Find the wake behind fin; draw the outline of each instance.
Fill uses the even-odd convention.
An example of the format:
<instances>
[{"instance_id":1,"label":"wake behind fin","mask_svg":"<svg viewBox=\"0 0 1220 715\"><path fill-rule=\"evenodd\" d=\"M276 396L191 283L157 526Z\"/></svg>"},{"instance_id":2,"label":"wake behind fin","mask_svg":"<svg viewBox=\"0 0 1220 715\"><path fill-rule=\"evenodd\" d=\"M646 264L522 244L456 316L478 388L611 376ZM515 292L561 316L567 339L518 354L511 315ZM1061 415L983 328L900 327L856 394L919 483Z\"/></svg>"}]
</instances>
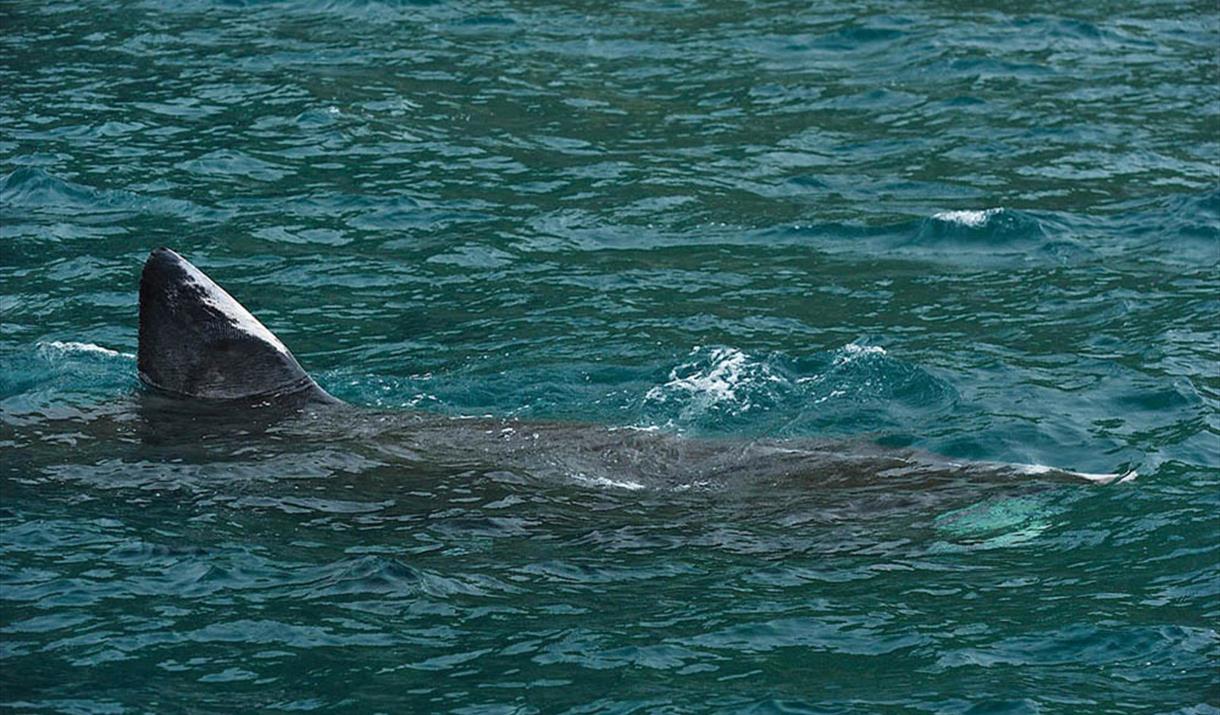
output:
<instances>
[{"instance_id":1,"label":"wake behind fin","mask_svg":"<svg viewBox=\"0 0 1220 715\"><path fill-rule=\"evenodd\" d=\"M153 388L179 397L218 400L254 400L315 392L319 400L335 401L313 381L282 342L227 292L183 257L166 247L153 250L144 264L140 282L138 367L140 380Z\"/></svg>"}]
</instances>

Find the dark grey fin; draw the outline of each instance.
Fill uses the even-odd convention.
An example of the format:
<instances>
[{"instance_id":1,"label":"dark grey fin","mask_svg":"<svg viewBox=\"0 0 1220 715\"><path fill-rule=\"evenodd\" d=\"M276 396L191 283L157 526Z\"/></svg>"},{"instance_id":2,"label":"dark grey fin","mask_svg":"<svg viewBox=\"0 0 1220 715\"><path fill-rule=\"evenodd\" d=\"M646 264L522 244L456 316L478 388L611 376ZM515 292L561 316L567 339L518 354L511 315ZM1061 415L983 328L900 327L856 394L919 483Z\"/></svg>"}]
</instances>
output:
<instances>
[{"instance_id":1,"label":"dark grey fin","mask_svg":"<svg viewBox=\"0 0 1220 715\"><path fill-rule=\"evenodd\" d=\"M139 301L139 333L138 366L140 379L150 387L181 397L221 400L252 400L306 395L313 390L319 400L335 401L311 379L284 344L228 293L183 257L168 248L158 248L150 254L142 270Z\"/></svg>"}]
</instances>

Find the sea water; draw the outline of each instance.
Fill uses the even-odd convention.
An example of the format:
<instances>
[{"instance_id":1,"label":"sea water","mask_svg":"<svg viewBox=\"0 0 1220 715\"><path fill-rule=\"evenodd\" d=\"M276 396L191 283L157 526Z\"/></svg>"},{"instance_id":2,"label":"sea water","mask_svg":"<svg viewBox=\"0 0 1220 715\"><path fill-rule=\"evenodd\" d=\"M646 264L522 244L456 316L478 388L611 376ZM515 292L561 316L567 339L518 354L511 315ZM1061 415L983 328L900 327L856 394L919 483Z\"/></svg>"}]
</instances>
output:
<instances>
[{"instance_id":1,"label":"sea water","mask_svg":"<svg viewBox=\"0 0 1220 715\"><path fill-rule=\"evenodd\" d=\"M365 712L542 713L837 712L1216 712L1220 704L1220 108L1216 3L710 2L83 2L0 4L0 702L8 712L118 713ZM219 281L275 332L328 391L363 410L311 426L248 415L148 417L136 375L138 273L149 249L170 245ZM959 462L1003 462L1133 477L1104 484L1028 470L1010 479L868 473L851 480L700 475L658 485L627 468L597 472L508 470L492 456L424 455L380 423L405 414L482 419L512 431L544 422L736 445L822 439L851 451L906 450Z\"/></svg>"}]
</instances>

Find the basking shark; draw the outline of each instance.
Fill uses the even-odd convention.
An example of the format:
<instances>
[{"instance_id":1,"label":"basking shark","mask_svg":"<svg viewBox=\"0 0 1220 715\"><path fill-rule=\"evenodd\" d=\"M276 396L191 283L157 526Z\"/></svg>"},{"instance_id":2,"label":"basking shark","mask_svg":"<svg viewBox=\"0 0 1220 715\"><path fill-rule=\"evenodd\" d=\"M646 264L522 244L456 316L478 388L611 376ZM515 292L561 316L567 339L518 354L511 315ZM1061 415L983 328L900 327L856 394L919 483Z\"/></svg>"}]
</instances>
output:
<instances>
[{"instance_id":1,"label":"basking shark","mask_svg":"<svg viewBox=\"0 0 1220 715\"><path fill-rule=\"evenodd\" d=\"M634 489L652 485L687 487L693 484L737 482L757 485L778 479L808 476L822 483L920 483L978 477L991 478L1036 475L1106 482L1132 478L1135 474L1089 474L1041 466L957 461L916 450L896 450L855 441L701 439L655 431L599 425L451 417L421 413L368 414L329 395L304 369L285 344L224 289L181 255L165 247L150 253L142 270L139 295L138 376L152 393L173 403L228 416L255 406L286 408L277 413L308 414L312 434L328 422L346 435L385 446L381 451L420 464L468 464L537 475L542 474Z\"/></svg>"}]
</instances>

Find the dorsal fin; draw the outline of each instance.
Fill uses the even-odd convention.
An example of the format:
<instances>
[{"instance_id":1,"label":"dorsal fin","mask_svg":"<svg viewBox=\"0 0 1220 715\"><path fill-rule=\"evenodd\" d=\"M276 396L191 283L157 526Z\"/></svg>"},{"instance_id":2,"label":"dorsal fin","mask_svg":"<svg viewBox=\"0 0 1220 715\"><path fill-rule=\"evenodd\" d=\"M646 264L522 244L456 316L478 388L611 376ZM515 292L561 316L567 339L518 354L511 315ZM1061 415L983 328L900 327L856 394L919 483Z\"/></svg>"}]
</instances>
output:
<instances>
[{"instance_id":1,"label":"dorsal fin","mask_svg":"<svg viewBox=\"0 0 1220 715\"><path fill-rule=\"evenodd\" d=\"M332 400L307 374L284 344L228 293L183 257L168 248L158 248L149 255L142 270L139 301L139 333L138 366L140 379L152 387L182 397L225 400L262 398L295 395L311 389Z\"/></svg>"}]
</instances>

